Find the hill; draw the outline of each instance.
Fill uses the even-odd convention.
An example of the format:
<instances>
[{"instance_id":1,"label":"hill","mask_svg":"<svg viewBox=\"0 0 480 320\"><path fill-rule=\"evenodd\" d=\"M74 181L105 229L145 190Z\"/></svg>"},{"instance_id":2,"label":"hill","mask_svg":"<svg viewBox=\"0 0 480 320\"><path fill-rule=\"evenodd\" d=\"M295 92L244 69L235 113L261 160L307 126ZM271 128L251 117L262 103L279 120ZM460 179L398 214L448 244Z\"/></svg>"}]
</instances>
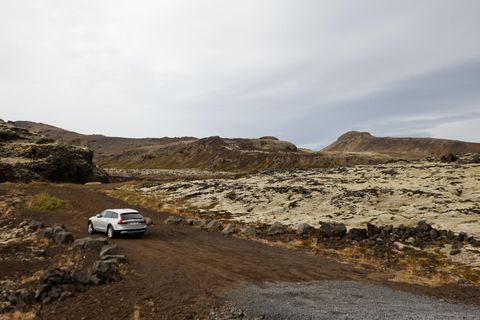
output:
<instances>
[{"instance_id":1,"label":"hill","mask_svg":"<svg viewBox=\"0 0 480 320\"><path fill-rule=\"evenodd\" d=\"M466 142L454 140L427 138L407 138L385 137L376 137L367 132L350 131L342 135L333 143L322 150L326 152L336 151L337 152L369 152L382 153L394 156L403 156L407 158L419 158L429 156L439 157L449 153L457 154L474 153L480 153L480 143Z\"/></svg>"},{"instance_id":2,"label":"hill","mask_svg":"<svg viewBox=\"0 0 480 320\"><path fill-rule=\"evenodd\" d=\"M253 139L210 137L200 139L192 137L172 138L148 138L140 139L109 137L101 135L84 135L40 123L20 121L15 123L20 127L40 133L45 136L66 143L87 146L95 152L95 162L105 168L159 168L170 169L193 168L219 171L220 170L250 171L264 169L283 169L330 167L342 165L381 163L392 159L384 155L326 152L309 152L299 149L292 143L269 136Z\"/></svg>"}]
</instances>

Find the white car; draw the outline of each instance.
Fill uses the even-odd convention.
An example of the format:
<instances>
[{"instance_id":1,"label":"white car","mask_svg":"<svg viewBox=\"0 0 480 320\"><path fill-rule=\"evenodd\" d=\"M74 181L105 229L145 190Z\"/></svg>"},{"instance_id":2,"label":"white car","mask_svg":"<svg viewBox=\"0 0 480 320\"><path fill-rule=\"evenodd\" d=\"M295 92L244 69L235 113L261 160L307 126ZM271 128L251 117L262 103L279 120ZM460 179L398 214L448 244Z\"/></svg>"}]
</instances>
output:
<instances>
[{"instance_id":1,"label":"white car","mask_svg":"<svg viewBox=\"0 0 480 320\"><path fill-rule=\"evenodd\" d=\"M92 234L98 232L105 232L109 238L113 238L117 235L128 234L133 234L142 238L147 228L145 219L137 210L131 209L107 209L102 212L89 218L88 223L88 233Z\"/></svg>"}]
</instances>

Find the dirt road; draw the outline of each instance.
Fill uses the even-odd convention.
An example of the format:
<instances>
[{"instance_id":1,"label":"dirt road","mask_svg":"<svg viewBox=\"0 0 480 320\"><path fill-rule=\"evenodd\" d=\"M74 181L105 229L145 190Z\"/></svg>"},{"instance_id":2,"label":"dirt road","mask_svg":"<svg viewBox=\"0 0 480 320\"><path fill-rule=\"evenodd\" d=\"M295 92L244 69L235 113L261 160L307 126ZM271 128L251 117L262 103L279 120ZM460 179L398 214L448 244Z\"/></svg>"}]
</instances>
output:
<instances>
[{"instance_id":1,"label":"dirt road","mask_svg":"<svg viewBox=\"0 0 480 320\"><path fill-rule=\"evenodd\" d=\"M185 226L161 224L167 216L150 210L141 210L143 214L152 218L155 223L149 230L144 239L114 239L129 260L128 267L129 271L121 282L91 288L86 292L62 301L57 301L42 308L41 318L48 319L131 319L134 311L139 310L143 319L191 319L205 316L212 307L222 304L231 289L251 284L261 285L266 282L294 282L332 280L347 280L373 283L413 293L423 294L471 304L480 305L480 293L478 288L456 285L434 288L388 282L385 275L377 271L357 268L351 265L343 264L318 255L313 256L297 251L267 246L256 242L234 238L226 238L219 233L209 233L202 229ZM86 225L88 217L106 208L131 207L121 201L110 198L92 188L74 185L30 187L24 190L30 193L47 192L70 202L74 209L63 212L39 212L23 211L18 219L35 218L48 224L61 223L77 237L87 236Z\"/></svg>"}]
</instances>

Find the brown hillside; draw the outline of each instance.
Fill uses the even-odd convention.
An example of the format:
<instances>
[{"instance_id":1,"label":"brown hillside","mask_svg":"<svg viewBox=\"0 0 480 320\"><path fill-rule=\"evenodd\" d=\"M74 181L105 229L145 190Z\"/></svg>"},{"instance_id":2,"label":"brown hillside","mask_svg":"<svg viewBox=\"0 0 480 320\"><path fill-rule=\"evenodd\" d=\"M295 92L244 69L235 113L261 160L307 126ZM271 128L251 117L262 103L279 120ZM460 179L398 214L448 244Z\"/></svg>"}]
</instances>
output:
<instances>
[{"instance_id":1,"label":"brown hillside","mask_svg":"<svg viewBox=\"0 0 480 320\"><path fill-rule=\"evenodd\" d=\"M473 153L480 153L480 143L465 142L454 140L427 138L404 138L382 137L376 137L367 132L350 131L342 135L332 144L323 149L322 151L353 152L370 152L383 153L396 156L401 155L410 158L416 158L428 156L441 156L450 153L458 154Z\"/></svg>"},{"instance_id":2,"label":"brown hillside","mask_svg":"<svg viewBox=\"0 0 480 320\"><path fill-rule=\"evenodd\" d=\"M16 125L42 134L47 137L61 141L65 143L87 146L96 153L95 158L96 162L103 167L118 168L166 168L170 169L191 168L214 170L224 170L249 171L270 168L275 169L310 168L329 167L344 165L383 163L392 159L387 156L369 153L357 154L353 153L319 152L307 152L300 150L293 144L268 135L257 139L230 139L218 137L211 137L200 139L190 137L178 138L155 138L137 139L108 137L101 135L84 135L43 124L22 121L18 121Z\"/></svg>"}]
</instances>

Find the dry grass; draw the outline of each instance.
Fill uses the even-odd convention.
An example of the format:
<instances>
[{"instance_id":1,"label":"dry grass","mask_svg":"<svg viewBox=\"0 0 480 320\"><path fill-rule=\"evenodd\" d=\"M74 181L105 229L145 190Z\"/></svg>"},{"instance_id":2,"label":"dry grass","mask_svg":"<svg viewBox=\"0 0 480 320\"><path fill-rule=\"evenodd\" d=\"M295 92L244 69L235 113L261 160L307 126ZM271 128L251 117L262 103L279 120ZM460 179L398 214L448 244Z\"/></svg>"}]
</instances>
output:
<instances>
[{"instance_id":1,"label":"dry grass","mask_svg":"<svg viewBox=\"0 0 480 320\"><path fill-rule=\"evenodd\" d=\"M31 198L28 204L28 208L33 210L40 211L52 211L71 208L71 206L69 202L65 200L58 198L47 193L38 193Z\"/></svg>"},{"instance_id":2,"label":"dry grass","mask_svg":"<svg viewBox=\"0 0 480 320\"><path fill-rule=\"evenodd\" d=\"M3 314L2 316L0 313L0 320L33 320L37 318L33 312L24 312L16 311L12 313Z\"/></svg>"}]
</instances>

